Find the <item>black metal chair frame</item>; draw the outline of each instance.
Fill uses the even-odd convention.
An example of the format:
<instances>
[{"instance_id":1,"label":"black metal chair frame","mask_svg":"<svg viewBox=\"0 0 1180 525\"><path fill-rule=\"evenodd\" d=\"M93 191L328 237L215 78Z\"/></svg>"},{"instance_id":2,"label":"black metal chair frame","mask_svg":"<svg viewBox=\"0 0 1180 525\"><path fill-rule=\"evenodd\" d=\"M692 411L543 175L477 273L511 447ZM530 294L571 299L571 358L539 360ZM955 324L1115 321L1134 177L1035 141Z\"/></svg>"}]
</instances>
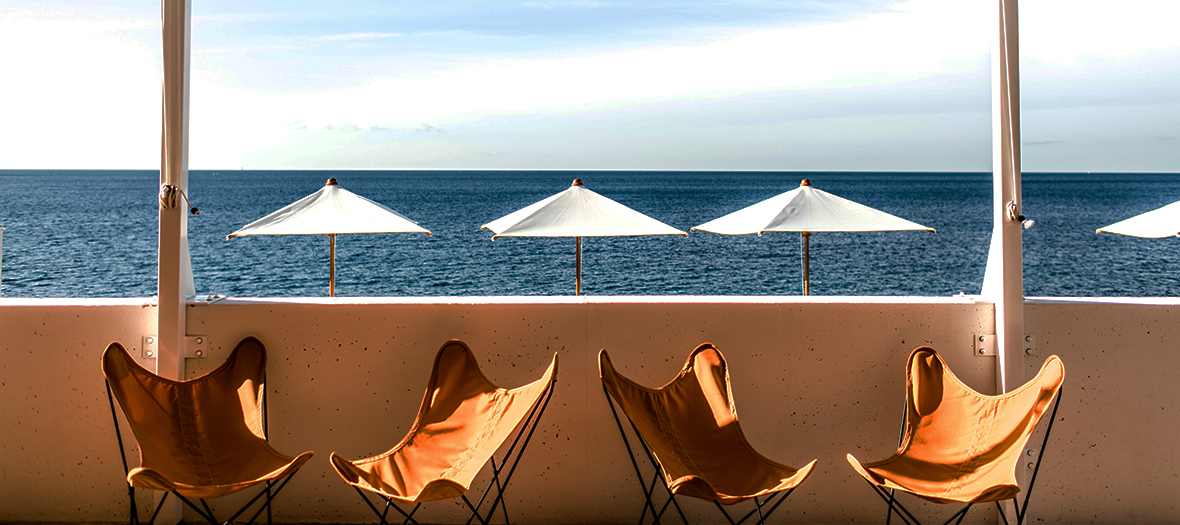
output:
<instances>
[{"instance_id":1,"label":"black metal chair frame","mask_svg":"<svg viewBox=\"0 0 1180 525\"><path fill-rule=\"evenodd\" d=\"M657 512L654 501L657 481L663 480L662 469L633 422L628 417L628 422L649 463L655 471L650 483L646 482L635 453L609 393L604 384L603 390L634 469L642 491L645 497L645 503L639 519L639 525L643 524L650 510L653 525L658 525L661 518L670 506L674 507L681 520L686 525L690 524L674 495L665 480L661 485L668 497ZM773 494L760 501L758 497L753 498L756 507L735 521L720 503L714 500L714 504L731 525L740 525L757 513L757 524L763 525L765 521L785 500L795 489L794 487L781 493L777 498ZM764 513L762 508L771 505L769 510Z\"/></svg>"},{"instance_id":2,"label":"black metal chair frame","mask_svg":"<svg viewBox=\"0 0 1180 525\"><path fill-rule=\"evenodd\" d=\"M1022 525L1027 513L1029 503L1035 483L1052 429L1055 418L1061 399L1062 387L1058 391L1036 462L1026 490L1023 505L1016 496L1011 500L1015 510L1016 524ZM920 521L895 498L895 489L886 490L870 482L868 483L874 490L889 506L885 525L889 525L895 511L906 525L920 525ZM975 503L968 503L941 525L949 525L953 520L956 525L962 522L968 511ZM899 448L904 438L908 414L908 407L903 416L901 435L899 439ZM997 501L996 506L1005 524L1009 523L1001 502Z\"/></svg>"},{"instance_id":3,"label":"black metal chair frame","mask_svg":"<svg viewBox=\"0 0 1180 525\"><path fill-rule=\"evenodd\" d=\"M267 523L272 524L272 513L271 504L275 498L298 471L298 469L289 473L275 488L271 480L266 481L263 489L228 519L223 522L218 521L204 498L198 498L202 507L199 507L187 498L175 491L166 491L158 503L147 524L153 524L164 505L169 494L174 495L210 524L229 524L244 513L261 498L265 495L265 500L247 523L252 524L265 509L267 515ZM109 381L104 380L110 406L123 467L124 480L129 469L115 404ZM140 521L135 499L135 489L128 481L127 486L128 490L130 517L128 522L132 525L140 525ZM267 396L263 394L263 434L268 436Z\"/></svg>"},{"instance_id":4,"label":"black metal chair frame","mask_svg":"<svg viewBox=\"0 0 1180 525\"><path fill-rule=\"evenodd\" d=\"M556 382L552 380L542 395L543 399L532 407L510 446L498 464L494 455L490 458L493 482L487 486L478 501L473 504L464 493L461 498L471 511L470 515L465 524L470 525L473 520L478 520L481 525L489 525L497 508L501 509L506 525L510 525L504 494L505 489L509 483L525 450L530 442L537 425L550 401ZM352 486L368 506L380 520L380 525L391 525L387 519L390 508L394 509L404 517L402 525L410 524L421 525L413 516L421 507L423 503L418 503L408 512L401 508L392 498L378 493L373 493L385 501L384 510L379 510L363 489ZM493 490L497 489L490 508L484 516L479 510ZM501 481L500 475L506 467L508 470Z\"/></svg>"}]
</instances>

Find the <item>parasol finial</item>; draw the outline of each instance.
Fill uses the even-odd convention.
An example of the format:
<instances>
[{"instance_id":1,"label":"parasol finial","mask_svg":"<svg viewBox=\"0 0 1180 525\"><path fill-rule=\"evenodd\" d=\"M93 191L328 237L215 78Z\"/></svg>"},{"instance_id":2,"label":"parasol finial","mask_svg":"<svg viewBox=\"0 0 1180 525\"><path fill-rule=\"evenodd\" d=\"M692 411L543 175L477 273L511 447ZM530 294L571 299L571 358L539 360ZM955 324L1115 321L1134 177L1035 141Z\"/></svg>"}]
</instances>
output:
<instances>
[{"instance_id":1,"label":"parasol finial","mask_svg":"<svg viewBox=\"0 0 1180 525\"><path fill-rule=\"evenodd\" d=\"M812 185L809 179L803 179L800 185L801 186L810 186Z\"/></svg>"},{"instance_id":2,"label":"parasol finial","mask_svg":"<svg viewBox=\"0 0 1180 525\"><path fill-rule=\"evenodd\" d=\"M583 186L583 183L580 178L575 178L572 183L571 186Z\"/></svg>"},{"instance_id":3,"label":"parasol finial","mask_svg":"<svg viewBox=\"0 0 1180 525\"><path fill-rule=\"evenodd\" d=\"M338 185L338 183L335 178L329 178L326 183L326 186L334 186Z\"/></svg>"}]
</instances>

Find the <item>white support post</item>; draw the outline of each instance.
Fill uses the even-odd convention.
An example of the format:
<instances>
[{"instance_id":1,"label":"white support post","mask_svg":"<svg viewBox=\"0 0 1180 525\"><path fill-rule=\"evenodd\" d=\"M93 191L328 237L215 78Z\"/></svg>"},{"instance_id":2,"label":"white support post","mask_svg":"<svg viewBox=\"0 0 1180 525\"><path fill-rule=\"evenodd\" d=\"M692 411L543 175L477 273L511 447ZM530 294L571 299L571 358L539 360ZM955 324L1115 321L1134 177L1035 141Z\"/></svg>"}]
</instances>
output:
<instances>
[{"instance_id":1,"label":"white support post","mask_svg":"<svg viewBox=\"0 0 1180 525\"><path fill-rule=\"evenodd\" d=\"M1024 355L1022 253L1020 119L1017 0L999 0L999 28L992 57L993 173L994 194L993 213L994 225L992 249L988 262L990 267L995 260L1000 271L987 283L994 288L985 291L985 295L995 298L997 339L999 347L999 388L1004 393L1024 383L1023 360Z\"/></svg>"},{"instance_id":2,"label":"white support post","mask_svg":"<svg viewBox=\"0 0 1180 525\"><path fill-rule=\"evenodd\" d=\"M983 298L994 301L998 351L997 370L997 392L1006 392L1023 383L1023 303L1021 195L1019 84L1017 24L1017 0L999 0L998 23L992 54L993 187L993 233L982 292Z\"/></svg>"},{"instance_id":3,"label":"white support post","mask_svg":"<svg viewBox=\"0 0 1180 525\"><path fill-rule=\"evenodd\" d=\"M185 323L184 308L187 299L195 294L188 247L186 207L178 194L175 207L159 206L159 248L158 285L159 298L157 372L165 376L183 379L183 347L185 343ZM190 10L189 0L163 0L163 28L164 70L162 138L160 184L174 186L187 194L188 178L188 153Z\"/></svg>"},{"instance_id":4,"label":"white support post","mask_svg":"<svg viewBox=\"0 0 1180 525\"><path fill-rule=\"evenodd\" d=\"M1019 51L1018 38L1017 0L998 0L997 21L991 56L993 152L993 233L982 292L984 298L994 302L997 346L997 392L1008 392L1024 383L1024 338L1022 256ZM1025 481L1024 469L1017 468L1017 481L1023 485ZM1013 510L1009 502L1004 509L1010 515Z\"/></svg>"},{"instance_id":5,"label":"white support post","mask_svg":"<svg viewBox=\"0 0 1180 525\"><path fill-rule=\"evenodd\" d=\"M169 378L184 379L184 350L186 331L186 299L194 294L194 289L187 235L187 206L183 205L184 197L177 195L174 206L159 205L158 313L156 374ZM160 184L173 186L188 194L188 143L191 0L162 0L163 65L164 69ZM169 498L159 518L162 523L174 524L181 520L183 508L177 498Z\"/></svg>"}]
</instances>

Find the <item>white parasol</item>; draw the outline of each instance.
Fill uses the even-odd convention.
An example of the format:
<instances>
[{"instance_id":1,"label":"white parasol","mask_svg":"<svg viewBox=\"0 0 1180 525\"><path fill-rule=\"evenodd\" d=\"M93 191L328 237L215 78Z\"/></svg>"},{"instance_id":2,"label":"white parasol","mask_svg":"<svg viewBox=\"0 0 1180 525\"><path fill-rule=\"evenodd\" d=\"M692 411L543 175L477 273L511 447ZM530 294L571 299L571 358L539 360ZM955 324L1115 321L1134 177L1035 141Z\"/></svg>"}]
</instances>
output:
<instances>
[{"instance_id":1,"label":"white parasol","mask_svg":"<svg viewBox=\"0 0 1180 525\"><path fill-rule=\"evenodd\" d=\"M932 232L936 230L814 188L808 179L804 179L799 188L781 194L719 218L694 227L692 231L700 230L729 235L760 234L770 231L801 232L803 252L802 286L804 295L809 295L809 238L812 232L847 232L921 230Z\"/></svg>"},{"instance_id":2,"label":"white parasol","mask_svg":"<svg viewBox=\"0 0 1180 525\"><path fill-rule=\"evenodd\" d=\"M227 236L227 240L237 237L252 235L327 235L330 240L330 296L334 296L335 266L335 235L350 233L386 233L409 232L432 234L416 223L390 208L341 188L335 178L329 178L324 187L312 194L243 227Z\"/></svg>"},{"instance_id":3,"label":"white parasol","mask_svg":"<svg viewBox=\"0 0 1180 525\"><path fill-rule=\"evenodd\" d=\"M1096 230L1096 234L1104 232L1146 238L1159 238L1173 236L1180 236L1180 201L1159 208L1124 220Z\"/></svg>"},{"instance_id":4,"label":"white parasol","mask_svg":"<svg viewBox=\"0 0 1180 525\"><path fill-rule=\"evenodd\" d=\"M575 294L580 296L581 268L581 238L599 236L687 235L687 233L667 225L585 188L580 179L574 179L572 185L566 190L482 226L494 232L493 240L503 237L574 237L576 248L576 271Z\"/></svg>"}]
</instances>

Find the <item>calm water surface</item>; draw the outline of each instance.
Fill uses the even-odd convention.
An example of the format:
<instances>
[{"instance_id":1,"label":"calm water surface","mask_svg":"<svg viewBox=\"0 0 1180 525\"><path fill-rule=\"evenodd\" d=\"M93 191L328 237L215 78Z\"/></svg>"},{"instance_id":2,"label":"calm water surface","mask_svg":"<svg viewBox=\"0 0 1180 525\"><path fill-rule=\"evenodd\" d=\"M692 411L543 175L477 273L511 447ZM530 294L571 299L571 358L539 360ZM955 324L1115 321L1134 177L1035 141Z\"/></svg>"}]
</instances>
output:
<instances>
[{"instance_id":1,"label":"calm water surface","mask_svg":"<svg viewBox=\"0 0 1180 525\"><path fill-rule=\"evenodd\" d=\"M327 294L328 239L324 236L248 237L225 241L226 234L319 189L328 177L336 177L344 188L391 207L434 231L433 237L417 234L340 235L337 239L337 295L345 296L572 295L574 274L573 239L509 238L493 241L481 225L565 189L576 176L600 194L683 230L798 186L802 177L811 179L815 187L934 228L938 232L820 233L811 237L811 293L827 295L941 296L980 292L991 228L991 173L507 171L191 171L190 195L202 214L189 220L190 245L198 294L249 297L322 296ZM153 171L0 170L0 227L4 227L1 294L6 297L148 297L156 294L156 191L159 175ZM1026 294L1032 296L1180 296L1180 238L1142 239L1093 232L1097 228L1180 199L1180 174L1028 174L1023 175L1024 213L1037 222L1024 236ZM763 236L724 236L698 231L687 237L585 238L582 289L594 295L757 295L799 294L800 244L798 234L768 233Z\"/></svg>"}]
</instances>

